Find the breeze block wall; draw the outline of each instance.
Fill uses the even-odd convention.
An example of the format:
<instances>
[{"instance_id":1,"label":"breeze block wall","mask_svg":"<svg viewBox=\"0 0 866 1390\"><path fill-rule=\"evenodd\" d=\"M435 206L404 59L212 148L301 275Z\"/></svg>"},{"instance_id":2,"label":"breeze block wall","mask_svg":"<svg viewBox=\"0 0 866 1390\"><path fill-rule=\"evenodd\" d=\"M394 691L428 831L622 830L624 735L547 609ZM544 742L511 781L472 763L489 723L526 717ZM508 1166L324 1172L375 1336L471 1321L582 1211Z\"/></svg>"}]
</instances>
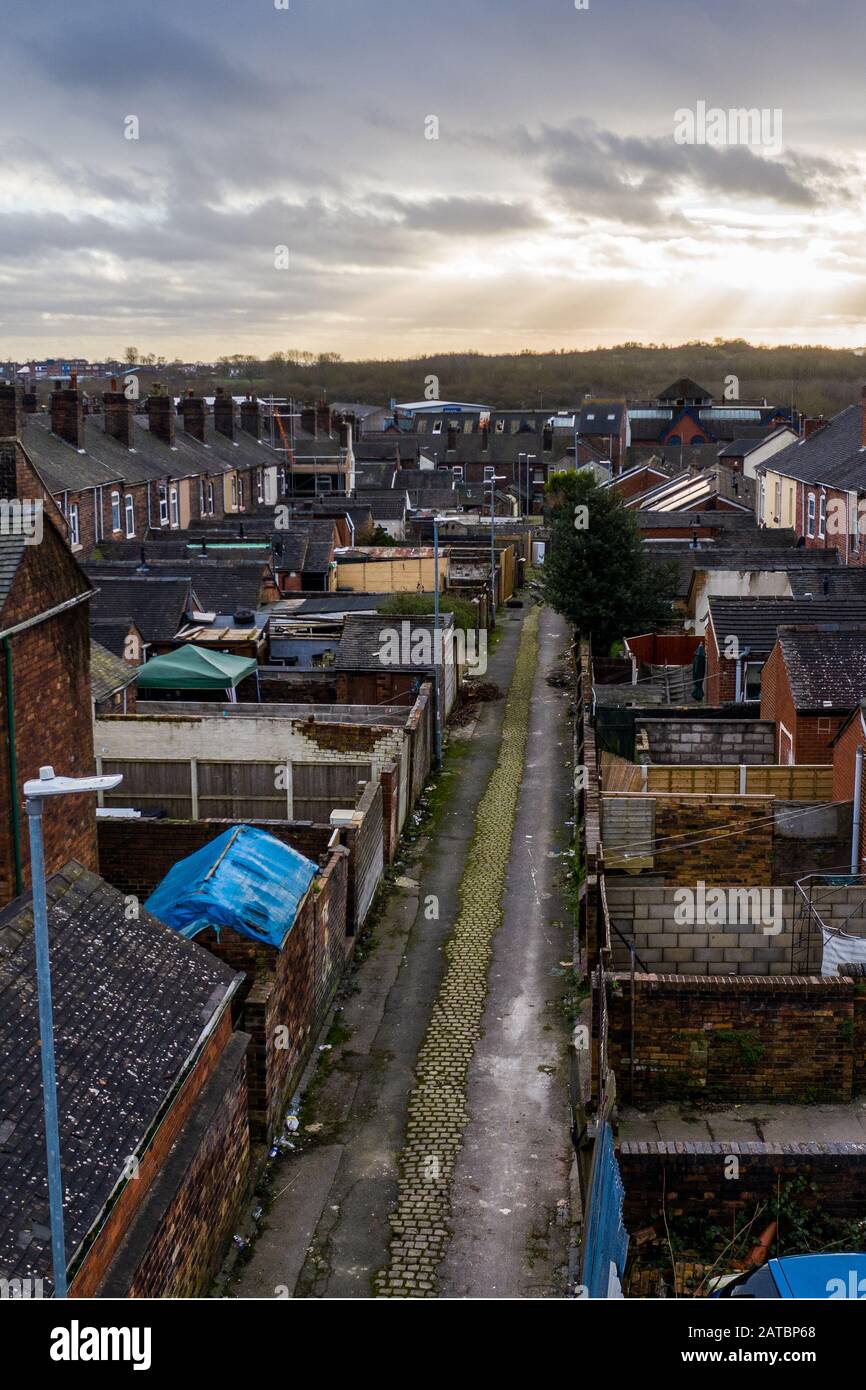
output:
<instances>
[{"instance_id":1,"label":"breeze block wall","mask_svg":"<svg viewBox=\"0 0 866 1390\"><path fill-rule=\"evenodd\" d=\"M642 717L636 721L636 735L645 732L649 753L639 755L639 761L655 763L718 764L771 764L775 762L775 727L770 721L753 719L671 719Z\"/></svg>"},{"instance_id":2,"label":"breeze block wall","mask_svg":"<svg viewBox=\"0 0 866 1390\"><path fill-rule=\"evenodd\" d=\"M634 986L634 1040L631 1031L632 998L630 976L624 973L608 976L608 1057L617 1075L619 1094L632 1105L652 1105L671 1100L730 1105L756 1101L780 1103L849 1102L863 1084L856 1056L866 1017L866 996L852 979L832 977L711 976L692 978L680 976L635 974Z\"/></svg>"}]
</instances>

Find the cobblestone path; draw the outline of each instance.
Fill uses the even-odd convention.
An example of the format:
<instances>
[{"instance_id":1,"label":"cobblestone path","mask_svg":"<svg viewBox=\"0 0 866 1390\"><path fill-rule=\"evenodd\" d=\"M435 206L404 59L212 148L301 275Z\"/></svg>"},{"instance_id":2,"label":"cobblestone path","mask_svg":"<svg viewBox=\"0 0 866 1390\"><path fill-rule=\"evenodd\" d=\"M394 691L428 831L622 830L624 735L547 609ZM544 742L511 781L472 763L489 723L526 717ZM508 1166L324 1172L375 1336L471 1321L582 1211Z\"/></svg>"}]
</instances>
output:
<instances>
[{"instance_id":1,"label":"cobblestone path","mask_svg":"<svg viewBox=\"0 0 866 1390\"><path fill-rule=\"evenodd\" d=\"M387 1297L437 1297L437 1271L449 1236L450 1180L468 1116L466 1105L467 1072L481 1031L493 937L502 920L502 901L527 742L531 696L538 654L539 611L536 607L525 620L504 716L499 758L477 809L476 827L459 888L459 912L445 949L446 969L417 1062L400 1169L396 1207L391 1217L390 1263L377 1277L377 1294Z\"/></svg>"}]
</instances>

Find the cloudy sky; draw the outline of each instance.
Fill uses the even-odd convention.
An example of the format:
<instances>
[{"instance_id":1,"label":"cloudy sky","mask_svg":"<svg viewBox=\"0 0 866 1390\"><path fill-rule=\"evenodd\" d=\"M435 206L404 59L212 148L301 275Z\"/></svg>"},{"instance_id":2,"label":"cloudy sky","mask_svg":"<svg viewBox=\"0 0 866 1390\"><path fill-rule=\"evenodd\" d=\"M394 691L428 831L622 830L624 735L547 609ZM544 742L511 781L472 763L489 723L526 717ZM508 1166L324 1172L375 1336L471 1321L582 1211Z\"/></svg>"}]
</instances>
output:
<instances>
[{"instance_id":1,"label":"cloudy sky","mask_svg":"<svg viewBox=\"0 0 866 1390\"><path fill-rule=\"evenodd\" d=\"M866 9L861 0L595 0L579 11L572 0L287 0L150 0L125 6L114 0L44 0L5 11L0 73L0 357L64 353L97 356L139 350L192 358L293 348L377 357L472 347L485 351L743 336L756 341L866 345L866 153ZM676 142L677 112L707 108L781 111L781 151L724 139L722 144Z\"/></svg>"}]
</instances>

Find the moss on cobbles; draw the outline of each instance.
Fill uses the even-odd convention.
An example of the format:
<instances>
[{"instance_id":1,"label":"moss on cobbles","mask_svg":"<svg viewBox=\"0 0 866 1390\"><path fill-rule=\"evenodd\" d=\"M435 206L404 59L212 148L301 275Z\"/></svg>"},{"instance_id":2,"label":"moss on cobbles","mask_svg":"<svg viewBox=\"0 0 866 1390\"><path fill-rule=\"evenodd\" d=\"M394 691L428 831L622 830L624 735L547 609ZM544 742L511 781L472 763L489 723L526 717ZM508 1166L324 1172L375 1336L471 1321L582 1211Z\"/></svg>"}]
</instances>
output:
<instances>
[{"instance_id":1,"label":"moss on cobbles","mask_svg":"<svg viewBox=\"0 0 866 1390\"><path fill-rule=\"evenodd\" d=\"M445 949L446 968L416 1063L415 1084L409 1098L407 1130L400 1162L397 1202L391 1218L392 1231L388 1266L376 1277L375 1292L384 1297L436 1297L436 1275L449 1235L451 1177L467 1120L466 1092L468 1068L481 1033L493 936L502 922L502 902L528 735L530 704L538 652L538 607L525 619L504 714L498 761L476 810L475 830L460 883L458 915Z\"/></svg>"}]
</instances>

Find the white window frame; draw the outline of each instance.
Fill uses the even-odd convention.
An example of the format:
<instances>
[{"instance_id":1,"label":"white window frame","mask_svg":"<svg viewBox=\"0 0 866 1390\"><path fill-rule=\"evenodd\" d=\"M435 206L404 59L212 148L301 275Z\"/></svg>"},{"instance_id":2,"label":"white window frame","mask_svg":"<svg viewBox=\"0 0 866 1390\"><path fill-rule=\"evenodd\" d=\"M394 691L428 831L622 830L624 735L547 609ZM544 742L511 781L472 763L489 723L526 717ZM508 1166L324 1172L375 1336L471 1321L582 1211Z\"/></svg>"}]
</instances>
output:
<instances>
[{"instance_id":1,"label":"white window frame","mask_svg":"<svg viewBox=\"0 0 866 1390\"><path fill-rule=\"evenodd\" d=\"M822 492L819 497L818 524L818 538L823 540L826 536L826 494Z\"/></svg>"},{"instance_id":2,"label":"white window frame","mask_svg":"<svg viewBox=\"0 0 866 1390\"><path fill-rule=\"evenodd\" d=\"M170 524L173 529L179 529L180 525L179 500L179 494L176 486L171 486L169 493L169 510Z\"/></svg>"},{"instance_id":3,"label":"white window frame","mask_svg":"<svg viewBox=\"0 0 866 1390\"><path fill-rule=\"evenodd\" d=\"M110 495L111 517L112 531L119 534L123 529L121 497L119 491L113 490Z\"/></svg>"},{"instance_id":4,"label":"white window frame","mask_svg":"<svg viewBox=\"0 0 866 1390\"><path fill-rule=\"evenodd\" d=\"M462 482L464 478L464 465L452 465L451 470L452 474Z\"/></svg>"},{"instance_id":5,"label":"white window frame","mask_svg":"<svg viewBox=\"0 0 866 1390\"><path fill-rule=\"evenodd\" d=\"M124 510L125 534L128 539L135 537L135 506L133 494L126 494L124 498Z\"/></svg>"},{"instance_id":6,"label":"white window frame","mask_svg":"<svg viewBox=\"0 0 866 1390\"><path fill-rule=\"evenodd\" d=\"M70 545L74 548L80 547L80 516L78 503L68 503L67 520L69 529L70 541Z\"/></svg>"},{"instance_id":7,"label":"white window frame","mask_svg":"<svg viewBox=\"0 0 866 1390\"><path fill-rule=\"evenodd\" d=\"M160 526L165 526L169 524L169 512L168 489L167 484L158 484L158 504L159 522Z\"/></svg>"},{"instance_id":8,"label":"white window frame","mask_svg":"<svg viewBox=\"0 0 866 1390\"><path fill-rule=\"evenodd\" d=\"M811 492L807 494L807 513L806 534L808 538L815 538L816 508L816 498L815 493Z\"/></svg>"},{"instance_id":9,"label":"white window frame","mask_svg":"<svg viewBox=\"0 0 866 1390\"><path fill-rule=\"evenodd\" d=\"M265 500L264 485L264 471L262 467L256 468L256 486L257 500L259 504L263 504Z\"/></svg>"},{"instance_id":10,"label":"white window frame","mask_svg":"<svg viewBox=\"0 0 866 1390\"><path fill-rule=\"evenodd\" d=\"M231 506L233 511L238 510L238 481L237 476L233 474L230 481L230 488Z\"/></svg>"},{"instance_id":11,"label":"white window frame","mask_svg":"<svg viewBox=\"0 0 866 1390\"><path fill-rule=\"evenodd\" d=\"M207 499L207 515L212 516L214 515L215 507L215 493L213 483L209 481L206 485Z\"/></svg>"},{"instance_id":12,"label":"white window frame","mask_svg":"<svg viewBox=\"0 0 866 1390\"><path fill-rule=\"evenodd\" d=\"M761 698L761 674L765 663L761 661L750 661L746 660L744 664L743 672L742 699L743 703L759 703ZM749 696L748 692L749 684L749 671L753 668L757 668L758 674L758 694L755 696Z\"/></svg>"},{"instance_id":13,"label":"white window frame","mask_svg":"<svg viewBox=\"0 0 866 1390\"><path fill-rule=\"evenodd\" d=\"M237 486L238 510L241 511L245 510L245 492L244 479L240 475L237 479Z\"/></svg>"}]
</instances>

